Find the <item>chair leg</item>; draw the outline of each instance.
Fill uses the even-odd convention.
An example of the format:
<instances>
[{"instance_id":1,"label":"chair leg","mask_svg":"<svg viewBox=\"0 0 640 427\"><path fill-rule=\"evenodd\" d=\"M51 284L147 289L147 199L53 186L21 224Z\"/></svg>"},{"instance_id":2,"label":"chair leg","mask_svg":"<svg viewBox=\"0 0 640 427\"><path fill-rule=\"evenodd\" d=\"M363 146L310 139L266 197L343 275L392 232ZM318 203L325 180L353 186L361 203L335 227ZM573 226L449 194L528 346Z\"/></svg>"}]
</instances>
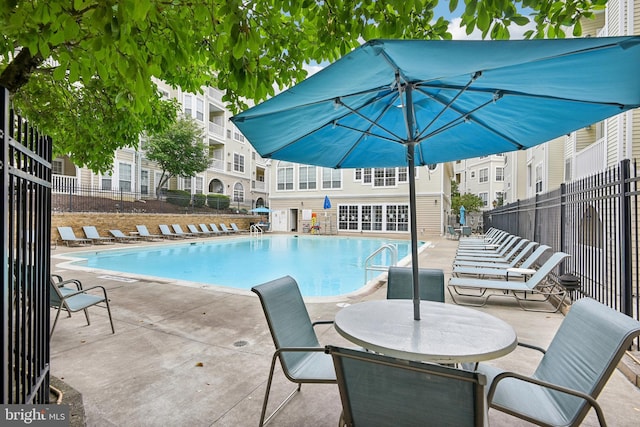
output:
<instances>
[{"instance_id":1,"label":"chair leg","mask_svg":"<svg viewBox=\"0 0 640 427\"><path fill-rule=\"evenodd\" d=\"M298 383L296 389L287 396L284 400L269 416L265 418L269 395L276 363L279 354L275 353L272 358L272 362L266 388L265 395L261 412L261 415L259 423L259 427L266 425L279 410L301 389L301 383Z\"/></svg>"},{"instance_id":2,"label":"chair leg","mask_svg":"<svg viewBox=\"0 0 640 427\"><path fill-rule=\"evenodd\" d=\"M56 311L56 316L53 323L50 333L50 338L51 338L55 329L60 313L61 309L62 311L62 306L59 306L57 312Z\"/></svg>"},{"instance_id":3,"label":"chair leg","mask_svg":"<svg viewBox=\"0 0 640 427\"><path fill-rule=\"evenodd\" d=\"M115 331L111 313L110 308L108 297L107 299L105 295L105 299L106 307L108 311L109 318L112 331L113 334L115 334Z\"/></svg>"},{"instance_id":4,"label":"chair leg","mask_svg":"<svg viewBox=\"0 0 640 427\"><path fill-rule=\"evenodd\" d=\"M90 326L90 320L88 310L86 307L83 311L84 311L88 326L89 324Z\"/></svg>"}]
</instances>

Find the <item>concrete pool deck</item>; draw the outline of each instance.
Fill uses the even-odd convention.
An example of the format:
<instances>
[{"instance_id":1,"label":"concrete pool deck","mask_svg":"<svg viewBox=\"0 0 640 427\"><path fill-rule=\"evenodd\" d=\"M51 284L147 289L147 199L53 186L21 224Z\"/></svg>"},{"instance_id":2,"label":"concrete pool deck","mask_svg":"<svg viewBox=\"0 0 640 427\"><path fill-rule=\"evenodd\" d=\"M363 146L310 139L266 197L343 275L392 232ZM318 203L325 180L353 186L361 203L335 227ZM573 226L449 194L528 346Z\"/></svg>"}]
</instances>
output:
<instances>
[{"instance_id":1,"label":"concrete pool deck","mask_svg":"<svg viewBox=\"0 0 640 427\"><path fill-rule=\"evenodd\" d=\"M257 296L245 291L224 291L218 288L202 288L176 285L173 281L151 281L139 278L134 281L124 281L128 276L58 268L57 256L86 248L59 247L52 251L52 273L81 280L85 286L104 285L108 291L117 334L111 334L105 309L90 308L91 325L87 326L82 313L76 313L70 318L61 316L51 341L51 374L82 393L87 426L255 426L258 422L271 358L274 348ZM271 426L336 426L341 409L338 389L333 385L309 384L270 422ZM563 318L562 314L523 312L510 298L493 302L481 309L507 321L515 328L520 340L546 347ZM640 415L640 390L628 381L620 371L616 371L598 399L603 408L608 424L614 426L635 426ZM420 255L420 267L443 268L447 281L458 242L434 236L428 238L433 244ZM311 320L332 319L340 308L338 304L385 298L386 290L384 286L369 294L351 298L340 298L327 302L307 302ZM528 375L536 365L539 356L537 352L519 348L509 355L491 362ZM270 401L274 407L294 387L277 369ZM329 325L316 328L321 343L352 346ZM529 424L491 409L488 420L492 426L524 426ZM583 426L599 425L591 410Z\"/></svg>"}]
</instances>

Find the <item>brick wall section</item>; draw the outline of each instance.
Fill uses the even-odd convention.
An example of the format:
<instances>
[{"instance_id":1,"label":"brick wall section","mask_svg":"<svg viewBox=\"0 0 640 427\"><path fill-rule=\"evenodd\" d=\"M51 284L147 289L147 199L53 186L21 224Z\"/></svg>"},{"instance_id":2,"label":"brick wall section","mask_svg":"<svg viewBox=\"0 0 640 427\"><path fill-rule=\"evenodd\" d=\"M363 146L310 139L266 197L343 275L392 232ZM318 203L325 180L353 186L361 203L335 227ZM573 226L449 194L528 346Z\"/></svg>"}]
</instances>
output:
<instances>
[{"instance_id":1,"label":"brick wall section","mask_svg":"<svg viewBox=\"0 0 640 427\"><path fill-rule=\"evenodd\" d=\"M184 232L188 232L187 224L193 224L197 226L201 223L209 224L214 223L218 225L223 222L230 230L230 223L234 222L240 230L248 230L251 223L259 222L260 217L251 215L201 215L183 214L179 215L171 214L129 214L107 213L52 213L51 241L62 243L57 228L59 226L71 226L77 238L85 238L82 226L95 226L102 237L111 237L109 229L120 229L125 235L136 230L136 225L146 225L151 234L160 234L158 224L180 224Z\"/></svg>"}]
</instances>

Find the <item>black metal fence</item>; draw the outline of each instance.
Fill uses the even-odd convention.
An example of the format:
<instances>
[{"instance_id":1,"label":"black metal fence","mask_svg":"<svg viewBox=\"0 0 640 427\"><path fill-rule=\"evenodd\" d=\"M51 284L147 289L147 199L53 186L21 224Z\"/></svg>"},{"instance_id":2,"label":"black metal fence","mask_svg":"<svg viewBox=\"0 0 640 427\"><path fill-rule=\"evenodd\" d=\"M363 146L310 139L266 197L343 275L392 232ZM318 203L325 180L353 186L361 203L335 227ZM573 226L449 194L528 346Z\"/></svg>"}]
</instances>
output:
<instances>
[{"instance_id":1,"label":"black metal fence","mask_svg":"<svg viewBox=\"0 0 640 427\"><path fill-rule=\"evenodd\" d=\"M485 212L484 219L485 228L496 227L537 242L551 246L554 250L568 253L572 256L564 262L559 273L573 273L581 278L582 293L626 314L640 320L639 295L639 265L640 233L638 219L638 175L635 161L623 160L620 164L602 173L576 181L564 184L557 190Z\"/></svg>"},{"instance_id":2,"label":"black metal fence","mask_svg":"<svg viewBox=\"0 0 640 427\"><path fill-rule=\"evenodd\" d=\"M9 92L0 89L0 116L2 120L0 131L3 146L0 156L0 169L2 173L3 193L0 215L2 226L2 245L0 249L3 258L1 314L3 327L0 336L2 348L2 356L0 401L4 404L38 404L49 403L49 291L51 206L51 141L48 137L41 135L24 120L9 109Z\"/></svg>"}]
</instances>

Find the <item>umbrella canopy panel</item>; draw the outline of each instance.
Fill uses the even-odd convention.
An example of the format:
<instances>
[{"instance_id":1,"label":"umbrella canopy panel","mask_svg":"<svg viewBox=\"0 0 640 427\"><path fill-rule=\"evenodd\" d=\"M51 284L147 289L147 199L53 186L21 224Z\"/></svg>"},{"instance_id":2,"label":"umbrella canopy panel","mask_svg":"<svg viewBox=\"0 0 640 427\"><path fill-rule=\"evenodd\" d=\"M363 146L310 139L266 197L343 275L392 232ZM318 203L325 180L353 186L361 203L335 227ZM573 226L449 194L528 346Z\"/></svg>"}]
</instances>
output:
<instances>
[{"instance_id":1,"label":"umbrella canopy panel","mask_svg":"<svg viewBox=\"0 0 640 427\"><path fill-rule=\"evenodd\" d=\"M621 37L555 40L469 41L377 40L366 43L323 70L275 97L232 118L262 157L336 168L407 166L407 144L415 144L415 165L431 164L528 148L640 105L640 36ZM409 130L406 114L411 114L414 125ZM407 109L409 93L413 110Z\"/></svg>"}]
</instances>

